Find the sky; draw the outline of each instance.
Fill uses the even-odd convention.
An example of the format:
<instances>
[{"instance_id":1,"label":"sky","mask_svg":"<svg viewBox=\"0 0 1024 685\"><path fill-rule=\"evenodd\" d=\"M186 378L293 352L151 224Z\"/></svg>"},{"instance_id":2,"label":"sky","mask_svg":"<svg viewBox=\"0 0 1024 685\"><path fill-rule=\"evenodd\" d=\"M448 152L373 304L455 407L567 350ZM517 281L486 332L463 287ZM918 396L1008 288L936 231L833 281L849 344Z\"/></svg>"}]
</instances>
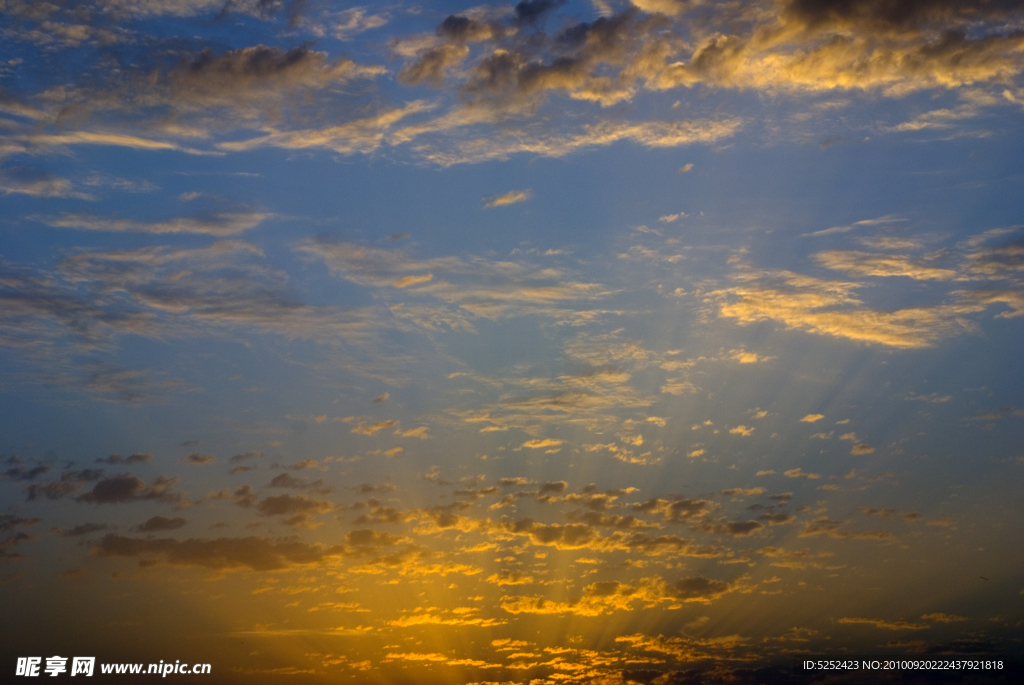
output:
<instances>
[{"instance_id":1,"label":"sky","mask_svg":"<svg viewBox=\"0 0 1024 685\"><path fill-rule=\"evenodd\" d=\"M788 682L793 655L999 655L1018 660L1024 650L1024 374L1024 4L1016 0L531 0L500 6L443 1L356 5L318 0L0 0L0 584L4 670L20 657L95 656L99 662L207 662L213 675L178 680L236 683L656 685Z\"/></svg>"}]
</instances>

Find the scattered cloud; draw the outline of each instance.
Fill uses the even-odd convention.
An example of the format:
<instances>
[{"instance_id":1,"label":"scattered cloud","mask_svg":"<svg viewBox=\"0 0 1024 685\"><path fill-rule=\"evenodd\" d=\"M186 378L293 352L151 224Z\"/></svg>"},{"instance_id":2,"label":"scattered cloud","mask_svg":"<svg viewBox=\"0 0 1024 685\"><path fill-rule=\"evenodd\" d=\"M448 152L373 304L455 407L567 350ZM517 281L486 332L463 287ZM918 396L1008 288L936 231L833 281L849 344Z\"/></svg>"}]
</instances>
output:
<instances>
[{"instance_id":1,"label":"scattered cloud","mask_svg":"<svg viewBox=\"0 0 1024 685\"><path fill-rule=\"evenodd\" d=\"M529 190L514 190L501 195L488 198L484 198L483 203L485 208L490 208L506 206L529 200L533 192Z\"/></svg>"}]
</instances>

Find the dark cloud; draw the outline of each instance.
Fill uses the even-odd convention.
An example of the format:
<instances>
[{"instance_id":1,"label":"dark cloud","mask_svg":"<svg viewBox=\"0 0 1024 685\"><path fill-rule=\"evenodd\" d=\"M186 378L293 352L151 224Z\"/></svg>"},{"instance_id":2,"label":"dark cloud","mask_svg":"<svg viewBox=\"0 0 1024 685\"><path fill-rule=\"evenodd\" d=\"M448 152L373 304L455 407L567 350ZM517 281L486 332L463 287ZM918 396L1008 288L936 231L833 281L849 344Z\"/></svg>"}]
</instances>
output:
<instances>
[{"instance_id":1,"label":"dark cloud","mask_svg":"<svg viewBox=\"0 0 1024 685\"><path fill-rule=\"evenodd\" d=\"M930 29L947 30L953 27L976 23L994 21L1004 21L1021 12L1024 8L1019 0L792 0L785 6L784 15L812 29L822 29L859 28L863 30L882 31L897 30L903 32Z\"/></svg>"},{"instance_id":2,"label":"dark cloud","mask_svg":"<svg viewBox=\"0 0 1024 685\"><path fill-rule=\"evenodd\" d=\"M357 529L346 534L345 539L346 543L354 547L366 549L369 548L377 548L395 545L407 541L404 537L391 534L370 529Z\"/></svg>"},{"instance_id":3,"label":"dark cloud","mask_svg":"<svg viewBox=\"0 0 1024 685\"><path fill-rule=\"evenodd\" d=\"M354 489L361 494L367 494L377 492L390 492L396 489L394 485L390 483L383 483L379 485L368 483L362 483Z\"/></svg>"},{"instance_id":4,"label":"dark cloud","mask_svg":"<svg viewBox=\"0 0 1024 685\"><path fill-rule=\"evenodd\" d=\"M747 520L749 521L715 522L703 522L698 526L700 530L710 533L725 535L732 537L745 537L751 535L764 528L764 524L757 521Z\"/></svg>"},{"instance_id":5,"label":"dark cloud","mask_svg":"<svg viewBox=\"0 0 1024 685\"><path fill-rule=\"evenodd\" d=\"M463 45L444 44L425 51L412 63L400 70L397 80L403 85L411 86L423 83L428 83L436 87L440 87L449 69L463 61L469 54L469 49Z\"/></svg>"},{"instance_id":6,"label":"dark cloud","mask_svg":"<svg viewBox=\"0 0 1024 685\"><path fill-rule=\"evenodd\" d=\"M25 557L22 553L8 551L18 544L36 539L26 533L19 531L19 532L0 540L0 559L21 559Z\"/></svg>"},{"instance_id":7,"label":"dark cloud","mask_svg":"<svg viewBox=\"0 0 1024 685\"><path fill-rule=\"evenodd\" d=\"M29 527L41 521L41 519L37 517L24 518L9 514L0 514L0 532L6 532L21 527Z\"/></svg>"},{"instance_id":8,"label":"dark cloud","mask_svg":"<svg viewBox=\"0 0 1024 685\"><path fill-rule=\"evenodd\" d=\"M319 464L316 460L309 459L305 459L286 467L293 471L298 471L306 469L316 468Z\"/></svg>"},{"instance_id":9,"label":"dark cloud","mask_svg":"<svg viewBox=\"0 0 1024 685\"><path fill-rule=\"evenodd\" d=\"M341 555L343 550L342 545L328 546L320 544L309 544L292 540L273 540L255 537L207 539L189 539L182 541L168 538L148 539L132 538L111 534L104 537L92 550L95 555L101 557L139 557L140 564L161 563L178 566L195 566L218 570L226 570L246 568L256 571L275 571L297 566L316 565Z\"/></svg>"},{"instance_id":10,"label":"dark cloud","mask_svg":"<svg viewBox=\"0 0 1024 685\"><path fill-rule=\"evenodd\" d=\"M154 516L134 529L138 532L156 532L174 530L185 526L187 523L186 519L178 517L169 518L162 516Z\"/></svg>"},{"instance_id":11,"label":"dark cloud","mask_svg":"<svg viewBox=\"0 0 1024 685\"><path fill-rule=\"evenodd\" d=\"M560 493L566 490L568 483L564 481L547 481L541 485L539 492L540 494L549 493Z\"/></svg>"},{"instance_id":12,"label":"dark cloud","mask_svg":"<svg viewBox=\"0 0 1024 685\"><path fill-rule=\"evenodd\" d=\"M547 14L557 8L565 4L565 0L523 0L514 7L514 11L517 19L522 23L536 23Z\"/></svg>"},{"instance_id":13,"label":"dark cloud","mask_svg":"<svg viewBox=\"0 0 1024 685\"><path fill-rule=\"evenodd\" d=\"M106 458L97 458L96 462L114 465L119 464L130 464L147 462L153 459L152 453L135 453L125 458L117 454L113 454Z\"/></svg>"},{"instance_id":14,"label":"dark cloud","mask_svg":"<svg viewBox=\"0 0 1024 685\"><path fill-rule=\"evenodd\" d=\"M623 529L636 529L653 528L657 526L650 524L643 520L631 515L626 516L611 514L605 514L595 511L582 512L574 511L566 514L566 518L573 522L577 522L597 527L609 527Z\"/></svg>"},{"instance_id":15,"label":"dark cloud","mask_svg":"<svg viewBox=\"0 0 1024 685\"><path fill-rule=\"evenodd\" d=\"M436 33L439 37L455 42L464 43L481 41L500 38L504 36L505 30L500 23L477 20L463 15L450 15L437 26Z\"/></svg>"},{"instance_id":16,"label":"dark cloud","mask_svg":"<svg viewBox=\"0 0 1024 685\"><path fill-rule=\"evenodd\" d=\"M440 528L452 528L463 525L467 520L466 517L461 516L457 513L469 509L474 505L459 500L447 505L439 505L422 510L422 514L426 517L432 520L435 525Z\"/></svg>"},{"instance_id":17,"label":"dark cloud","mask_svg":"<svg viewBox=\"0 0 1024 685\"><path fill-rule=\"evenodd\" d=\"M229 460L229 462L234 463L257 458L263 456L263 452L257 451L250 451L246 452L233 455Z\"/></svg>"},{"instance_id":18,"label":"dark cloud","mask_svg":"<svg viewBox=\"0 0 1024 685\"><path fill-rule=\"evenodd\" d=\"M385 506L378 500L371 498L366 503L358 502L353 506L354 510L369 507L370 514L360 514L353 522L357 525L364 525L386 523L400 523L416 519L416 514L409 512L404 512L392 507Z\"/></svg>"},{"instance_id":19,"label":"dark cloud","mask_svg":"<svg viewBox=\"0 0 1024 685\"><path fill-rule=\"evenodd\" d=\"M354 62L342 59L330 62L326 53L313 51L303 46L286 50L275 46L257 45L216 54L209 47L192 59L171 70L167 76L169 88L173 102L180 105L185 102L216 106L230 106L232 101L246 100L280 94L285 90L303 87L320 88L355 76L359 69Z\"/></svg>"},{"instance_id":20,"label":"dark cloud","mask_svg":"<svg viewBox=\"0 0 1024 685\"><path fill-rule=\"evenodd\" d=\"M795 520L795 516L782 512L767 512L756 517L760 520L766 521L771 525L779 525L788 523Z\"/></svg>"},{"instance_id":21,"label":"dark cloud","mask_svg":"<svg viewBox=\"0 0 1024 685\"><path fill-rule=\"evenodd\" d=\"M83 523L72 528L61 532L62 537L77 537L92 534L104 530L108 528L107 524L89 523Z\"/></svg>"},{"instance_id":22,"label":"dark cloud","mask_svg":"<svg viewBox=\"0 0 1024 685\"><path fill-rule=\"evenodd\" d=\"M684 601L705 600L713 600L718 598L734 589L734 584L726 581L714 580L701 576L686 578L681 578L668 586L668 592L673 597Z\"/></svg>"},{"instance_id":23,"label":"dark cloud","mask_svg":"<svg viewBox=\"0 0 1024 685\"><path fill-rule=\"evenodd\" d=\"M41 475L47 473L51 468L47 465L39 465L31 468L27 468L19 466L6 470L3 475L12 480L19 481L30 481L34 480Z\"/></svg>"},{"instance_id":24,"label":"dark cloud","mask_svg":"<svg viewBox=\"0 0 1024 685\"><path fill-rule=\"evenodd\" d=\"M190 453L179 460L180 462L193 464L196 465L203 465L213 463L217 458L213 455L209 455L198 453Z\"/></svg>"},{"instance_id":25,"label":"dark cloud","mask_svg":"<svg viewBox=\"0 0 1024 685\"><path fill-rule=\"evenodd\" d=\"M286 473L282 473L273 478L269 484L269 487L286 488L292 488L297 489L303 487L305 483L304 479L296 478Z\"/></svg>"},{"instance_id":26,"label":"dark cloud","mask_svg":"<svg viewBox=\"0 0 1024 685\"><path fill-rule=\"evenodd\" d=\"M77 471L68 471L62 474L60 480L64 482L93 482L99 480L104 476L104 469L84 469Z\"/></svg>"},{"instance_id":27,"label":"dark cloud","mask_svg":"<svg viewBox=\"0 0 1024 685\"><path fill-rule=\"evenodd\" d=\"M684 498L680 497L675 499L653 498L641 503L633 505L634 509L640 512L661 514L668 522L685 522L703 517L718 507L716 503L708 500Z\"/></svg>"},{"instance_id":28,"label":"dark cloud","mask_svg":"<svg viewBox=\"0 0 1024 685\"><path fill-rule=\"evenodd\" d=\"M313 481L303 478L296 478L287 473L282 473L272 479L268 487L306 490L310 490L318 494L328 494L334 491L334 487L325 485L323 479L317 479Z\"/></svg>"},{"instance_id":29,"label":"dark cloud","mask_svg":"<svg viewBox=\"0 0 1024 685\"><path fill-rule=\"evenodd\" d=\"M667 20L660 16L643 16L631 9L622 13L565 27L556 37L538 36L533 41L505 46L480 60L472 69L470 78L463 86L464 94L475 100L488 100L510 104L533 102L547 92L560 91L607 105L631 98L633 85L637 78L653 76L638 68L627 74L629 64L643 57L644 49L657 51L667 40L657 34L659 30L667 27ZM619 77L604 76L601 70Z\"/></svg>"},{"instance_id":30,"label":"dark cloud","mask_svg":"<svg viewBox=\"0 0 1024 685\"><path fill-rule=\"evenodd\" d=\"M236 505L244 508L248 508L254 506L256 502L257 496L253 488L248 485L241 485L233 492L228 495L229 498L233 497Z\"/></svg>"},{"instance_id":31,"label":"dark cloud","mask_svg":"<svg viewBox=\"0 0 1024 685\"><path fill-rule=\"evenodd\" d=\"M25 490L27 500L31 501L43 498L51 500L57 500L77 493L81 488L81 484L76 482L60 481L52 481L44 483L34 483L28 486Z\"/></svg>"},{"instance_id":32,"label":"dark cloud","mask_svg":"<svg viewBox=\"0 0 1024 685\"><path fill-rule=\"evenodd\" d=\"M149 486L138 476L126 473L99 481L92 490L78 497L79 502L102 504L124 503L149 500L164 502L177 502L181 500L181 494L172 488L180 480L176 477L159 476Z\"/></svg>"}]
</instances>

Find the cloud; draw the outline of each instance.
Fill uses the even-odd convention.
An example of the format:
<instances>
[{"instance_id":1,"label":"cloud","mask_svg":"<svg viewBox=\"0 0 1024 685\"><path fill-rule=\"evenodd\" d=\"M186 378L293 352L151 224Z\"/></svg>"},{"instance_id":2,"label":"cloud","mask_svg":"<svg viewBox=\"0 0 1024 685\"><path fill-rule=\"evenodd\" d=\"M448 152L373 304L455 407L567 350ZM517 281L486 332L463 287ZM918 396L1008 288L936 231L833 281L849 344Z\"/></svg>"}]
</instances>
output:
<instances>
[{"instance_id":1,"label":"cloud","mask_svg":"<svg viewBox=\"0 0 1024 685\"><path fill-rule=\"evenodd\" d=\"M162 516L154 516L134 529L138 532L148 533L174 530L183 527L187 524L186 519L178 517L169 518Z\"/></svg>"},{"instance_id":2,"label":"cloud","mask_svg":"<svg viewBox=\"0 0 1024 685\"><path fill-rule=\"evenodd\" d=\"M93 547L93 554L99 557L140 557L140 564L162 563L174 566L192 566L218 570L232 570L246 568L256 572L276 571L323 564L342 555L343 546L335 545L309 544L294 540L275 540L256 537L176 540L168 538L142 539L109 534Z\"/></svg>"},{"instance_id":3,"label":"cloud","mask_svg":"<svg viewBox=\"0 0 1024 685\"><path fill-rule=\"evenodd\" d=\"M422 143L415 150L426 159L442 166L507 159L516 154L531 154L537 156L559 158L594 147L602 147L626 141L648 148L670 148L702 143L712 143L735 134L742 126L742 120L733 118L720 120L664 121L640 122L616 122L608 121L585 125L581 131L574 133L524 130L512 134L500 132L486 137L445 140L445 146L434 143Z\"/></svg>"},{"instance_id":4,"label":"cloud","mask_svg":"<svg viewBox=\"0 0 1024 685\"><path fill-rule=\"evenodd\" d=\"M365 8L354 7L342 11L330 17L330 28L335 38L339 40L347 40L360 33L386 25L390 19L387 12L380 14L368 14Z\"/></svg>"},{"instance_id":5,"label":"cloud","mask_svg":"<svg viewBox=\"0 0 1024 685\"><path fill-rule=\"evenodd\" d=\"M176 477L159 476L148 485L139 477L129 473L125 473L98 481L93 489L75 498L80 502L96 504L104 504L127 503L140 501L179 502L183 496L172 487L180 480Z\"/></svg>"},{"instance_id":6,"label":"cloud","mask_svg":"<svg viewBox=\"0 0 1024 685\"><path fill-rule=\"evenodd\" d=\"M899 12L878 0L854 0L836 5L797 0L769 4L755 12L680 0L637 0L629 5L597 2L600 16L591 21L543 22L557 2L535 0L500 9L478 7L445 18L432 33L394 37L388 44L392 54L407 61L396 73L400 87L432 86L446 90L436 103L417 101L394 108L360 100L365 91L355 84L388 72L382 65L362 65L302 46L289 49L261 44L220 51L194 49L148 37L171 66L130 63L126 58L88 86L45 84L29 103L12 103L5 108L35 122L101 120L111 131L27 132L6 137L11 146L22 148L87 143L202 153L175 142L144 137L155 132L172 139L212 140L219 151L235 151L270 145L292 149L325 148L340 154L367 154L412 142L409 154L444 165L498 159L519 153L558 157L582 148L625 140L647 146L712 142L742 125L737 118L707 138L703 134L657 143L635 127L665 128L695 122L597 122L582 135L557 125L545 103L576 101L604 108L631 102L641 93L698 87L794 94L858 90L895 98L920 89L965 89L992 83L1012 84L1024 69L1019 6L1006 2L933 0L899 4ZM212 0L104 0L102 12L69 21L16 19L12 35L49 40L54 46L135 40L135 34L107 29L107 18L193 15L228 9ZM229 9L268 20L283 8L290 25L318 38L330 35L341 40L388 23L393 12L356 7L312 15L303 2L236 1ZM399 121L457 99L458 104L434 119L396 128ZM949 118L975 116L977 107L921 119L920 125L940 125ZM318 121L337 121L339 112L344 123L317 128ZM241 140L255 129L262 135ZM1005 99L1017 99L1009 86Z\"/></svg>"},{"instance_id":7,"label":"cloud","mask_svg":"<svg viewBox=\"0 0 1024 685\"><path fill-rule=\"evenodd\" d=\"M818 474L805 472L800 468L786 470L783 475L792 478L819 479L821 475Z\"/></svg>"},{"instance_id":8,"label":"cloud","mask_svg":"<svg viewBox=\"0 0 1024 685\"><path fill-rule=\"evenodd\" d=\"M951 400L953 396L947 395L940 395L937 393L932 393L928 395L923 395L911 393L904 398L910 400L921 401L933 403L944 403Z\"/></svg>"},{"instance_id":9,"label":"cloud","mask_svg":"<svg viewBox=\"0 0 1024 685\"><path fill-rule=\"evenodd\" d=\"M765 528L764 524L754 520L725 522L723 521L712 521L704 520L697 523L698 529L704 532L733 537L747 537Z\"/></svg>"},{"instance_id":10,"label":"cloud","mask_svg":"<svg viewBox=\"0 0 1024 685\"><path fill-rule=\"evenodd\" d=\"M262 251L249 243L224 240L202 248L155 247L126 250L80 252L59 262L59 280L50 279L45 291L31 298L32 290L22 289L19 308L8 315L32 316L39 323L55 319L70 331L88 335L107 343L126 333L164 338L209 334L224 335L233 328L317 340L340 351L368 342L388 323L370 310L342 310L335 307L302 305L289 290L286 273L265 264ZM118 396L159 392L169 381L135 370L115 373L108 371L93 374L93 387ZM56 296L72 302L73 308L55 301ZM359 368L373 373L365 364Z\"/></svg>"},{"instance_id":11,"label":"cloud","mask_svg":"<svg viewBox=\"0 0 1024 685\"><path fill-rule=\"evenodd\" d=\"M851 454L856 455L872 454L876 449L860 441L854 432L850 432L840 436L840 440L846 440L854 442L854 444L851 449Z\"/></svg>"},{"instance_id":12,"label":"cloud","mask_svg":"<svg viewBox=\"0 0 1024 685\"><path fill-rule=\"evenodd\" d=\"M668 379L660 388L661 393L665 394L680 395L691 393L695 393L699 390L692 382L681 379Z\"/></svg>"},{"instance_id":13,"label":"cloud","mask_svg":"<svg viewBox=\"0 0 1024 685\"><path fill-rule=\"evenodd\" d=\"M52 500L56 500L73 495L81 489L81 484L76 482L50 481L52 482L34 483L25 488L26 498L27 501L33 501L43 497Z\"/></svg>"},{"instance_id":14,"label":"cloud","mask_svg":"<svg viewBox=\"0 0 1024 685\"><path fill-rule=\"evenodd\" d=\"M271 215L249 211L248 213L218 213L189 217L179 217L160 222L142 222L124 219L110 219L81 214L66 213L55 216L35 216L30 218L52 227L107 232L158 234L192 233L223 237L236 235L257 226Z\"/></svg>"},{"instance_id":15,"label":"cloud","mask_svg":"<svg viewBox=\"0 0 1024 685\"><path fill-rule=\"evenodd\" d=\"M729 430L729 434L736 434L741 436L746 437L752 434L756 429L752 427L746 427L745 425L741 425L733 428Z\"/></svg>"},{"instance_id":16,"label":"cloud","mask_svg":"<svg viewBox=\"0 0 1024 685\"><path fill-rule=\"evenodd\" d=\"M422 283L430 282L433 278L433 275L428 273L424 275L412 275L403 277L393 282L392 285L397 288L404 288Z\"/></svg>"},{"instance_id":17,"label":"cloud","mask_svg":"<svg viewBox=\"0 0 1024 685\"><path fill-rule=\"evenodd\" d=\"M311 51L305 45L287 50L274 46L257 45L215 54L209 47L190 60L170 70L165 76L168 100L178 109L189 106L242 108L244 104L255 101L264 103L269 99L279 102L293 89L320 89L358 77L374 76L385 72L382 67L362 67L349 60L341 59L330 62L326 53Z\"/></svg>"},{"instance_id":18,"label":"cloud","mask_svg":"<svg viewBox=\"0 0 1024 685\"><path fill-rule=\"evenodd\" d=\"M529 518L514 521L504 520L497 526L490 529L492 533L529 537L532 543L539 546L549 546L561 550L585 549L596 551L624 550L651 556L657 556L666 554L702 558L716 558L728 555L726 551L719 547L707 545L697 545L687 539L672 535L654 536L639 532L626 532L617 530L606 536L601 536L593 526L579 523L566 524L541 524Z\"/></svg>"},{"instance_id":19,"label":"cloud","mask_svg":"<svg viewBox=\"0 0 1024 685\"><path fill-rule=\"evenodd\" d=\"M489 208L505 206L525 201L531 198L532 191L528 190L523 190L519 191L510 191L502 195L483 199L484 207Z\"/></svg>"},{"instance_id":20,"label":"cloud","mask_svg":"<svg viewBox=\"0 0 1024 685\"><path fill-rule=\"evenodd\" d=\"M631 635L616 636L615 642L624 644L634 649L668 655L682 663L706 660L726 660L735 655L738 649L745 647L750 639L735 635L705 638L651 636L639 633ZM722 676L717 673L709 673L709 677L695 682L711 683ZM725 677L733 678L732 673Z\"/></svg>"},{"instance_id":21,"label":"cloud","mask_svg":"<svg viewBox=\"0 0 1024 685\"><path fill-rule=\"evenodd\" d=\"M380 431L398 424L397 420L385 420L368 425L360 421L350 432L354 433L371 436Z\"/></svg>"},{"instance_id":22,"label":"cloud","mask_svg":"<svg viewBox=\"0 0 1024 685\"><path fill-rule=\"evenodd\" d=\"M777 321L787 328L867 343L905 349L929 347L939 340L969 330L965 315L982 311L987 303L997 301L977 294L971 296L959 295L960 302L890 311L878 311L867 308L853 294L860 284L840 281L827 281L786 271L742 273L738 278L740 285L710 293L712 299L719 301L719 316L733 319L744 325L762 321Z\"/></svg>"},{"instance_id":23,"label":"cloud","mask_svg":"<svg viewBox=\"0 0 1024 685\"><path fill-rule=\"evenodd\" d=\"M377 150L385 141L387 132L397 123L408 116L430 110L434 106L422 101L413 101L402 107L382 111L371 116L355 119L346 123L321 129L273 130L266 135L239 141L218 143L218 149L233 152L245 151L266 147L274 147L291 150L314 149L326 149L343 155L369 154Z\"/></svg>"},{"instance_id":24,"label":"cloud","mask_svg":"<svg viewBox=\"0 0 1024 685\"><path fill-rule=\"evenodd\" d=\"M108 529L108 524L88 523L84 523L74 526L73 528L61 532L61 537L79 537Z\"/></svg>"},{"instance_id":25,"label":"cloud","mask_svg":"<svg viewBox=\"0 0 1024 685\"><path fill-rule=\"evenodd\" d=\"M255 451L249 451L247 452L239 453L232 456L228 461L232 463L235 463L258 458L263 456L263 452Z\"/></svg>"},{"instance_id":26,"label":"cloud","mask_svg":"<svg viewBox=\"0 0 1024 685\"><path fill-rule=\"evenodd\" d=\"M499 479L498 484L503 487L522 486L527 486L533 484L533 481L525 477L504 477Z\"/></svg>"},{"instance_id":27,"label":"cloud","mask_svg":"<svg viewBox=\"0 0 1024 685\"><path fill-rule=\"evenodd\" d=\"M557 446L563 444L564 441L557 439L548 438L544 439L534 439L523 443L522 446L527 448L534 449Z\"/></svg>"},{"instance_id":28,"label":"cloud","mask_svg":"<svg viewBox=\"0 0 1024 685\"><path fill-rule=\"evenodd\" d=\"M135 453L124 458L117 454L113 454L105 458L97 458L96 463L117 464L123 464L144 463L152 460L154 456L150 453Z\"/></svg>"},{"instance_id":29,"label":"cloud","mask_svg":"<svg viewBox=\"0 0 1024 685\"><path fill-rule=\"evenodd\" d=\"M181 462L196 465L203 465L212 463L216 461L216 457L213 455L202 454L197 452L195 453L191 453L178 460Z\"/></svg>"},{"instance_id":30,"label":"cloud","mask_svg":"<svg viewBox=\"0 0 1024 685\"><path fill-rule=\"evenodd\" d=\"M718 504L710 500L677 497L672 499L662 498L653 498L641 503L632 505L633 510L647 514L661 514L667 522L677 523L700 519L718 508Z\"/></svg>"},{"instance_id":31,"label":"cloud","mask_svg":"<svg viewBox=\"0 0 1024 685\"><path fill-rule=\"evenodd\" d=\"M888 621L880 619L854 618L839 618L836 622L841 624L864 625L870 625L879 629L896 631L901 630L922 630L931 627L926 624L917 624L904 621Z\"/></svg>"},{"instance_id":32,"label":"cloud","mask_svg":"<svg viewBox=\"0 0 1024 685\"><path fill-rule=\"evenodd\" d=\"M522 585L534 583L534 577L518 570L503 570L498 573L493 574L486 579L487 582L501 586L512 585Z\"/></svg>"},{"instance_id":33,"label":"cloud","mask_svg":"<svg viewBox=\"0 0 1024 685\"><path fill-rule=\"evenodd\" d=\"M6 470L3 475L12 480L17 481L31 481L44 474L50 471L50 466L43 464L30 468L18 466Z\"/></svg>"},{"instance_id":34,"label":"cloud","mask_svg":"<svg viewBox=\"0 0 1024 685\"><path fill-rule=\"evenodd\" d=\"M256 506L257 511L266 516L286 516L298 514L319 513L329 512L335 508L334 504L325 500L318 500L305 495L291 495L285 494L270 496L260 501Z\"/></svg>"},{"instance_id":35,"label":"cloud","mask_svg":"<svg viewBox=\"0 0 1024 685\"><path fill-rule=\"evenodd\" d=\"M9 141L24 144L22 152L29 152L41 148L48 151L52 148L60 148L67 145L93 145L119 147L147 151L175 151L193 155L209 155L218 154L184 146L171 142L122 133L78 130L59 134L31 133L9 137Z\"/></svg>"},{"instance_id":36,"label":"cloud","mask_svg":"<svg viewBox=\"0 0 1024 685\"><path fill-rule=\"evenodd\" d=\"M428 427L426 426L421 426L414 428L402 431L401 430L395 431L395 435L402 437L411 437L425 440L431 438Z\"/></svg>"},{"instance_id":37,"label":"cloud","mask_svg":"<svg viewBox=\"0 0 1024 685\"><path fill-rule=\"evenodd\" d=\"M574 309L562 308L562 303L576 307L580 301L600 299L609 294L600 284L579 282L558 268L537 266L521 261L495 261L477 257L462 258L453 256L418 259L407 250L319 240L300 243L295 250L305 259L324 261L332 275L366 287L384 289L380 296L389 300L398 297L415 301L392 304L388 309L397 321L410 321L429 330L443 330L442 323L451 329L473 331L472 320L477 318L495 320L512 316L541 315L571 321L579 315ZM413 285L417 286L395 289L396 285Z\"/></svg>"},{"instance_id":38,"label":"cloud","mask_svg":"<svg viewBox=\"0 0 1024 685\"><path fill-rule=\"evenodd\" d=\"M447 616L430 613L418 613L405 616L395 620L387 621L388 625L399 627L438 625L465 626L490 627L506 624L508 622L500 619L465 616Z\"/></svg>"},{"instance_id":39,"label":"cloud","mask_svg":"<svg viewBox=\"0 0 1024 685\"><path fill-rule=\"evenodd\" d=\"M965 617L957 615L953 615L938 612L922 615L920 619L935 623L947 623L962 622L968 620Z\"/></svg>"},{"instance_id":40,"label":"cloud","mask_svg":"<svg viewBox=\"0 0 1024 685\"><path fill-rule=\"evenodd\" d=\"M416 653L412 652L404 653L392 653L390 652L385 655L385 661L392 661L397 660L417 662L439 662L448 661L450 657L437 653Z\"/></svg>"},{"instance_id":41,"label":"cloud","mask_svg":"<svg viewBox=\"0 0 1024 685\"><path fill-rule=\"evenodd\" d=\"M8 532L20 528L26 528L38 523L42 520L37 517L21 517L11 514L0 514L0 532Z\"/></svg>"},{"instance_id":42,"label":"cloud","mask_svg":"<svg viewBox=\"0 0 1024 685\"><path fill-rule=\"evenodd\" d=\"M42 198L69 198L85 200L95 200L94 196L74 190L73 184L67 179L57 177L52 175L35 173L28 169L22 168L14 168L0 171L0 193L5 195L18 194Z\"/></svg>"},{"instance_id":43,"label":"cloud","mask_svg":"<svg viewBox=\"0 0 1024 685\"><path fill-rule=\"evenodd\" d=\"M574 601L557 601L538 596L505 596L501 598L501 608L512 614L571 614L581 616L597 616L619 610L631 611L635 602L649 608L664 602L676 605L683 603L710 603L737 588L736 583L709 579L701 576L684 578L668 583L659 577L642 578L634 583L624 583L617 581L601 581L585 586L581 597Z\"/></svg>"},{"instance_id":44,"label":"cloud","mask_svg":"<svg viewBox=\"0 0 1024 685\"><path fill-rule=\"evenodd\" d=\"M730 351L730 358L736 360L742 364L746 364L769 361L774 357L766 357L753 352L749 352L743 349ZM758 419L762 417L754 417Z\"/></svg>"},{"instance_id":45,"label":"cloud","mask_svg":"<svg viewBox=\"0 0 1024 685\"><path fill-rule=\"evenodd\" d=\"M326 486L321 478L312 481L302 478L296 478L287 473L281 473L273 478L267 487L311 490L317 494L327 494L334 491L333 486Z\"/></svg>"},{"instance_id":46,"label":"cloud","mask_svg":"<svg viewBox=\"0 0 1024 685\"><path fill-rule=\"evenodd\" d=\"M875 90L893 97L926 88L955 88L980 82L1004 80L1022 71L1018 54L1021 37L1008 29L1019 17L1019 11L1000 3L910 2L894 6L872 0L859 0L838 4L799 1L780 4L779 14L768 14L747 33L710 33L695 45L689 59L666 66L656 80L661 87L707 83L722 87L796 91ZM968 35L968 26L978 27L982 30Z\"/></svg>"},{"instance_id":47,"label":"cloud","mask_svg":"<svg viewBox=\"0 0 1024 685\"><path fill-rule=\"evenodd\" d=\"M824 414L808 414L799 420L802 422L812 423L824 418Z\"/></svg>"},{"instance_id":48,"label":"cloud","mask_svg":"<svg viewBox=\"0 0 1024 685\"><path fill-rule=\"evenodd\" d=\"M854 251L829 251L813 254L813 259L824 267L857 276L893 277L900 276L907 277L917 280L951 280L958 277L957 270L937 268L926 265L913 263L910 258L902 255L879 254Z\"/></svg>"},{"instance_id":49,"label":"cloud","mask_svg":"<svg viewBox=\"0 0 1024 685\"><path fill-rule=\"evenodd\" d=\"M731 497L740 496L752 496L762 494L767 490L762 487L756 487L747 489L739 488L731 488L723 490L719 493L723 496Z\"/></svg>"},{"instance_id":50,"label":"cloud","mask_svg":"<svg viewBox=\"0 0 1024 685\"><path fill-rule=\"evenodd\" d=\"M450 69L456 67L463 62L470 52L468 46L456 44L439 44L430 47L420 52L415 61L403 67L398 74L398 82L403 85L410 86L426 83L435 87L441 87Z\"/></svg>"},{"instance_id":51,"label":"cloud","mask_svg":"<svg viewBox=\"0 0 1024 685\"><path fill-rule=\"evenodd\" d=\"M878 531L852 532L838 529L845 524L845 521L834 521L824 517L819 517L813 521L806 523L804 530L797 536L802 538L806 537L825 536L837 539L873 540L890 542L896 540L895 536L890 533Z\"/></svg>"}]
</instances>

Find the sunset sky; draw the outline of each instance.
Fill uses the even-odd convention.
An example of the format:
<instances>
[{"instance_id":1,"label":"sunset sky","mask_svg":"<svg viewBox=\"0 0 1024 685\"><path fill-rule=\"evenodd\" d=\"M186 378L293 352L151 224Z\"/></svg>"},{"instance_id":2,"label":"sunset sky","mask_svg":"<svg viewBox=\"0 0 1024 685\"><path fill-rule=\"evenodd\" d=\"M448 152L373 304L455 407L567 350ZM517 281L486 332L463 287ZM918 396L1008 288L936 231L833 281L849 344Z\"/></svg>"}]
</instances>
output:
<instances>
[{"instance_id":1,"label":"sunset sky","mask_svg":"<svg viewBox=\"0 0 1024 685\"><path fill-rule=\"evenodd\" d=\"M356 5L318 0L0 0L0 582L4 674L20 656L96 656L99 662L208 661L212 683L665 684L766 681L795 655L1024 654L1024 4L1017 0L532 0L506 5L435 2Z\"/></svg>"}]
</instances>

